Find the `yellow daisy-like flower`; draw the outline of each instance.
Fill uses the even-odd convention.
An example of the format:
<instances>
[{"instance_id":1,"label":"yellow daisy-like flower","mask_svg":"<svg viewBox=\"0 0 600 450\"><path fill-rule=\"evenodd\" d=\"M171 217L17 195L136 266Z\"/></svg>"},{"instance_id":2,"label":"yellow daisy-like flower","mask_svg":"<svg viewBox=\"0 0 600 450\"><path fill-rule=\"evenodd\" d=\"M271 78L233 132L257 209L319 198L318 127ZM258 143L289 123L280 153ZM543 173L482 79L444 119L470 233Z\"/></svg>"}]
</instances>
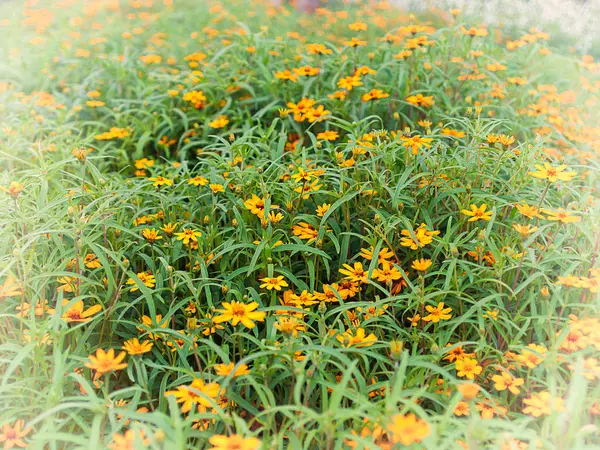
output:
<instances>
[{"instance_id":1,"label":"yellow daisy-like flower","mask_svg":"<svg viewBox=\"0 0 600 450\"><path fill-rule=\"evenodd\" d=\"M555 167L548 163L544 163L543 166L539 164L535 164L534 166L537 170L533 172L529 172L529 175L539 179L547 179L549 182L554 183L558 181L569 181L573 179L578 173L574 171L566 171L567 167L566 165L560 165Z\"/></svg>"},{"instance_id":2,"label":"yellow daisy-like flower","mask_svg":"<svg viewBox=\"0 0 600 450\"><path fill-rule=\"evenodd\" d=\"M123 362L127 353L123 351L116 355L114 349L109 349L106 353L103 349L99 348L94 356L93 354L89 355L89 362L85 362L85 366L96 371L98 374L104 374L113 371L121 370L127 367L127 363Z\"/></svg>"},{"instance_id":3,"label":"yellow daisy-like flower","mask_svg":"<svg viewBox=\"0 0 600 450\"><path fill-rule=\"evenodd\" d=\"M261 442L258 438L250 437L245 438L239 435L235 434L230 436L219 435L215 435L209 438L209 442L213 447L207 450L257 450L261 444Z\"/></svg>"},{"instance_id":4,"label":"yellow daisy-like flower","mask_svg":"<svg viewBox=\"0 0 600 450\"><path fill-rule=\"evenodd\" d=\"M154 288L156 283L155 276L148 272L141 272L136 274L137 276L143 284L149 288ZM134 292L138 290L137 282L133 278L129 278L127 282L128 285L132 285L131 292Z\"/></svg>"},{"instance_id":5,"label":"yellow daisy-like flower","mask_svg":"<svg viewBox=\"0 0 600 450\"><path fill-rule=\"evenodd\" d=\"M432 261L429 259L420 259L414 260L411 266L414 269L418 271L425 271L432 265Z\"/></svg>"},{"instance_id":6,"label":"yellow daisy-like flower","mask_svg":"<svg viewBox=\"0 0 600 450\"><path fill-rule=\"evenodd\" d=\"M238 325L240 323L248 328L254 328L255 324L254 321L263 322L266 315L266 312L255 311L259 306L257 302L252 302L247 304L237 301L223 302L222 304L223 308L214 311L220 314L212 319L214 323L229 322L234 326Z\"/></svg>"},{"instance_id":7,"label":"yellow daisy-like flower","mask_svg":"<svg viewBox=\"0 0 600 450\"><path fill-rule=\"evenodd\" d=\"M351 330L346 330L343 334L336 336L336 339L343 344L344 347L361 347L370 346L377 342L377 338L373 333L367 334L363 328L357 328L354 334Z\"/></svg>"},{"instance_id":8,"label":"yellow daisy-like flower","mask_svg":"<svg viewBox=\"0 0 600 450\"><path fill-rule=\"evenodd\" d=\"M470 216L469 222L472 222L480 220L484 220L489 221L491 218L492 211L486 211L487 206L485 203L479 206L472 204L470 206L470 210L464 209L460 211L465 215Z\"/></svg>"},{"instance_id":9,"label":"yellow daisy-like flower","mask_svg":"<svg viewBox=\"0 0 600 450\"><path fill-rule=\"evenodd\" d=\"M236 369L236 364L232 362L228 363L224 363L215 365L214 367L217 375L225 377L231 374L233 378L235 378L244 375L250 374L250 370L246 364L241 364Z\"/></svg>"},{"instance_id":10,"label":"yellow daisy-like flower","mask_svg":"<svg viewBox=\"0 0 600 450\"><path fill-rule=\"evenodd\" d=\"M279 276L277 277L266 277L259 280L263 283L259 286L262 288L266 288L267 290L271 290L275 289L276 291L280 291L282 287L287 287L288 283L285 281L283 276Z\"/></svg>"},{"instance_id":11,"label":"yellow daisy-like flower","mask_svg":"<svg viewBox=\"0 0 600 450\"><path fill-rule=\"evenodd\" d=\"M475 375L479 375L482 371L482 367L478 364L477 360L470 358L461 358L456 361L457 376L461 377L465 377L471 380L475 378Z\"/></svg>"},{"instance_id":12,"label":"yellow daisy-like flower","mask_svg":"<svg viewBox=\"0 0 600 450\"><path fill-rule=\"evenodd\" d=\"M137 355L146 353L151 351L154 342L149 341L139 342L138 338L133 338L124 342L123 349L126 350L129 355Z\"/></svg>"},{"instance_id":13,"label":"yellow daisy-like flower","mask_svg":"<svg viewBox=\"0 0 600 450\"><path fill-rule=\"evenodd\" d=\"M448 307L449 308L444 308L444 302L439 302L437 306L435 307L428 305L424 308L430 313L422 319L423 321L436 323L442 320L449 320L452 316L451 311L452 313L452 308Z\"/></svg>"}]
</instances>

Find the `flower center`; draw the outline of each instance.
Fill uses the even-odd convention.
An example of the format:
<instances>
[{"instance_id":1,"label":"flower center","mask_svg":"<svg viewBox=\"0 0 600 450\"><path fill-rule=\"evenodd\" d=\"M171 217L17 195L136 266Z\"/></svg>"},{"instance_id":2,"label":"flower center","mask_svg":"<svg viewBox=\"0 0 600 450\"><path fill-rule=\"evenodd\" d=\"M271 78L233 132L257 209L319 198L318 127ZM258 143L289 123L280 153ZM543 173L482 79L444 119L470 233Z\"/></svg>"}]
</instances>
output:
<instances>
[{"instance_id":1,"label":"flower center","mask_svg":"<svg viewBox=\"0 0 600 450\"><path fill-rule=\"evenodd\" d=\"M237 316L244 316L245 314L245 310L242 306L234 305L232 308L232 315ZM273 284L273 282L270 283Z\"/></svg>"}]
</instances>

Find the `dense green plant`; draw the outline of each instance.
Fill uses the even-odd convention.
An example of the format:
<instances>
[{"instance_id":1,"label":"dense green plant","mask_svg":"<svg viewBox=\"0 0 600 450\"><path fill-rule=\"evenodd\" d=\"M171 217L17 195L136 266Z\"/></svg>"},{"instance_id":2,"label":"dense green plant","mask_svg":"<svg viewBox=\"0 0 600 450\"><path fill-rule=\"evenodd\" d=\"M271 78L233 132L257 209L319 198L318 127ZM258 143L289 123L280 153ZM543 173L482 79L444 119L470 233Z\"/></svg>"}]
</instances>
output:
<instances>
[{"instance_id":1,"label":"dense green plant","mask_svg":"<svg viewBox=\"0 0 600 450\"><path fill-rule=\"evenodd\" d=\"M1 201L0 337L0 444L36 448L404 448L590 448L597 445L599 350L597 193L599 137L597 110L600 66L589 55L579 59L553 52L543 31L501 33L472 23L458 11L430 12L416 19L381 2L330 6L309 16L263 3L146 1L4 5L0 106Z\"/></svg>"}]
</instances>

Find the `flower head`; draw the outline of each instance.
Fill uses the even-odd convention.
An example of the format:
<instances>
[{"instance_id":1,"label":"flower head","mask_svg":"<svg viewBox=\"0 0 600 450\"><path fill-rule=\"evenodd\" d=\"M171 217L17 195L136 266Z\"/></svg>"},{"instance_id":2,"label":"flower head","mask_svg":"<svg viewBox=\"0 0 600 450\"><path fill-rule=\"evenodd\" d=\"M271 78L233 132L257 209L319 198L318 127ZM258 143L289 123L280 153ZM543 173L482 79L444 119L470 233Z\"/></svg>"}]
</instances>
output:
<instances>
[{"instance_id":1,"label":"flower head","mask_svg":"<svg viewBox=\"0 0 600 450\"><path fill-rule=\"evenodd\" d=\"M401 444L405 446L420 442L430 434L430 429L428 424L423 420L416 417L412 412L406 415L398 414L392 417L391 422L387 427L387 430L390 435L392 442Z\"/></svg>"},{"instance_id":2,"label":"flower head","mask_svg":"<svg viewBox=\"0 0 600 450\"><path fill-rule=\"evenodd\" d=\"M559 181L569 181L573 179L578 173L574 171L566 171L567 167L566 165L560 165L555 167L548 163L544 163L543 166L539 164L534 165L537 170L529 173L529 175L539 179L545 179L552 183Z\"/></svg>"},{"instance_id":3,"label":"flower head","mask_svg":"<svg viewBox=\"0 0 600 450\"><path fill-rule=\"evenodd\" d=\"M462 358L458 360L457 359L456 364L457 376L461 377L465 377L471 380L475 378L475 375L479 375L482 371L482 367L478 364L477 360L470 358Z\"/></svg>"},{"instance_id":4,"label":"flower head","mask_svg":"<svg viewBox=\"0 0 600 450\"><path fill-rule=\"evenodd\" d=\"M264 321L266 314L265 312L255 311L259 306L257 302L252 302L248 304L236 301L224 302L222 304L223 308L214 311L221 314L220 315L213 317L213 322L218 323L229 321L234 327L240 323L248 328L254 328L256 321L260 322Z\"/></svg>"},{"instance_id":5,"label":"flower head","mask_svg":"<svg viewBox=\"0 0 600 450\"><path fill-rule=\"evenodd\" d=\"M217 375L225 377L231 374L233 378L235 378L244 375L250 374L250 370L246 364L239 364L236 368L236 364L232 362L228 363L224 363L215 365L214 367Z\"/></svg>"},{"instance_id":6,"label":"flower head","mask_svg":"<svg viewBox=\"0 0 600 450\"><path fill-rule=\"evenodd\" d=\"M146 353L151 351L153 344L151 341L145 341L140 343L138 338L133 338L124 342L123 349L126 350L129 355L137 355Z\"/></svg>"},{"instance_id":7,"label":"flower head","mask_svg":"<svg viewBox=\"0 0 600 450\"><path fill-rule=\"evenodd\" d=\"M254 437L249 437L245 438L239 435L235 434L230 436L220 435L214 435L209 439L209 443L214 446L207 450L257 450L262 442L259 439Z\"/></svg>"},{"instance_id":8,"label":"flower head","mask_svg":"<svg viewBox=\"0 0 600 450\"><path fill-rule=\"evenodd\" d=\"M287 287L288 283L285 281L283 276L278 276L276 277L265 277L259 280L263 283L259 286L262 288L266 288L268 290L273 290L280 291L282 287Z\"/></svg>"},{"instance_id":9,"label":"flower head","mask_svg":"<svg viewBox=\"0 0 600 450\"><path fill-rule=\"evenodd\" d=\"M32 430L29 428L23 429L24 424L24 420L16 420L13 425L7 424L3 425L0 429L0 443L3 443L3 449L9 449L17 447L20 448L25 448L29 445L22 439Z\"/></svg>"},{"instance_id":10,"label":"flower head","mask_svg":"<svg viewBox=\"0 0 600 450\"><path fill-rule=\"evenodd\" d=\"M488 205L484 204L478 206L474 204L470 204L470 210L462 210L461 212L466 215L470 217L469 222L472 222L480 220L484 220L489 221L491 218L492 211L486 211Z\"/></svg>"},{"instance_id":11,"label":"flower head","mask_svg":"<svg viewBox=\"0 0 600 450\"><path fill-rule=\"evenodd\" d=\"M423 317L423 321L436 323L442 320L449 320L452 316L451 311L452 313L452 308L449 307L445 308L444 302L439 302L437 306L435 307L428 305L424 308L429 312L429 315Z\"/></svg>"},{"instance_id":12,"label":"flower head","mask_svg":"<svg viewBox=\"0 0 600 450\"><path fill-rule=\"evenodd\" d=\"M127 367L127 363L122 362L127 354L123 351L116 355L114 349L109 349L106 353L103 349L99 348L94 356L93 354L89 355L89 362L85 362L85 366L96 371L96 373L103 374L113 371L121 370Z\"/></svg>"}]
</instances>

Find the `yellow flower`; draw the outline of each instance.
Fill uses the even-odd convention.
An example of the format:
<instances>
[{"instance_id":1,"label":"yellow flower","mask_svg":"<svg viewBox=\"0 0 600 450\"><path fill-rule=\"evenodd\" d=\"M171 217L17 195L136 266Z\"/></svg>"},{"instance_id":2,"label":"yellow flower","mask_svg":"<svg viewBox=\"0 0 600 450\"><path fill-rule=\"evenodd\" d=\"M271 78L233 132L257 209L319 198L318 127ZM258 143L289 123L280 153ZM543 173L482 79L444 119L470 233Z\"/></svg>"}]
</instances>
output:
<instances>
[{"instance_id":1,"label":"yellow flower","mask_svg":"<svg viewBox=\"0 0 600 450\"><path fill-rule=\"evenodd\" d=\"M411 137L405 136L401 136L400 138L402 141L402 146L407 147L405 148L410 149L413 155L417 155L421 147L429 148L431 147L430 143L434 139L430 138L424 138L419 135L416 135Z\"/></svg>"},{"instance_id":2,"label":"yellow flower","mask_svg":"<svg viewBox=\"0 0 600 450\"><path fill-rule=\"evenodd\" d=\"M290 81L294 83L297 81L297 75L293 73L286 69L287 70L276 72L274 73L274 77L277 79L285 80Z\"/></svg>"},{"instance_id":3,"label":"yellow flower","mask_svg":"<svg viewBox=\"0 0 600 450\"><path fill-rule=\"evenodd\" d=\"M366 46L367 44L367 42L363 40L361 40L355 37L354 36L351 40L347 41L344 42L344 45L351 47Z\"/></svg>"},{"instance_id":4,"label":"yellow flower","mask_svg":"<svg viewBox=\"0 0 600 450\"><path fill-rule=\"evenodd\" d=\"M201 109L205 107L207 98L204 96L203 91L191 91L184 94L183 99L185 101L191 103L193 107L197 109Z\"/></svg>"},{"instance_id":5,"label":"yellow flower","mask_svg":"<svg viewBox=\"0 0 600 450\"><path fill-rule=\"evenodd\" d=\"M7 193L14 199L16 199L22 191L25 183L21 183L17 181L12 181L9 185L8 189L1 186L0 185L0 190L1 190Z\"/></svg>"},{"instance_id":6,"label":"yellow flower","mask_svg":"<svg viewBox=\"0 0 600 450\"><path fill-rule=\"evenodd\" d=\"M164 320L161 314L155 316L154 322L149 316L143 315L141 319L141 327L136 327L139 331L143 332L157 327L163 329L167 328L168 324L168 320ZM160 336L157 334L148 333L148 337L151 339L156 339Z\"/></svg>"},{"instance_id":7,"label":"yellow flower","mask_svg":"<svg viewBox=\"0 0 600 450\"><path fill-rule=\"evenodd\" d=\"M337 85L339 88L344 89L348 91L352 91L353 87L360 86L363 84L361 81L359 76L346 76L337 81Z\"/></svg>"},{"instance_id":8,"label":"yellow flower","mask_svg":"<svg viewBox=\"0 0 600 450\"><path fill-rule=\"evenodd\" d=\"M61 291L65 293L74 291L76 286L79 282L79 280L75 277L67 276L63 276L65 277L59 277L56 281L62 285L58 287L57 286L57 291Z\"/></svg>"},{"instance_id":9,"label":"yellow flower","mask_svg":"<svg viewBox=\"0 0 600 450\"><path fill-rule=\"evenodd\" d=\"M23 292L20 286L13 276L9 275L5 280L3 284L0 288L0 298L5 298L17 296L21 295Z\"/></svg>"},{"instance_id":10,"label":"yellow flower","mask_svg":"<svg viewBox=\"0 0 600 450\"><path fill-rule=\"evenodd\" d=\"M386 428L393 443L399 443L405 446L411 445L414 443L418 443L430 434L430 429L428 424L423 420L416 417L412 412L406 415L398 414L391 418L391 423Z\"/></svg>"},{"instance_id":11,"label":"yellow flower","mask_svg":"<svg viewBox=\"0 0 600 450\"><path fill-rule=\"evenodd\" d=\"M369 92L362 95L361 99L363 102L367 102L372 100L381 99L389 97L389 94L380 89L372 89Z\"/></svg>"},{"instance_id":12,"label":"yellow flower","mask_svg":"<svg viewBox=\"0 0 600 450\"><path fill-rule=\"evenodd\" d=\"M411 266L414 269L418 271L425 271L432 265L432 261L429 259L420 259L414 260Z\"/></svg>"},{"instance_id":13,"label":"yellow flower","mask_svg":"<svg viewBox=\"0 0 600 450\"><path fill-rule=\"evenodd\" d=\"M559 397L552 397L548 391L542 391L538 393L533 393L527 398L522 401L526 405L522 411L524 414L528 414L534 417L539 417L543 415L550 415L554 412L562 412L565 408L563 399Z\"/></svg>"},{"instance_id":14,"label":"yellow flower","mask_svg":"<svg viewBox=\"0 0 600 450\"><path fill-rule=\"evenodd\" d=\"M276 213L272 211L268 213L268 219L271 223L275 224L280 222L280 221L284 219L284 216L280 212Z\"/></svg>"},{"instance_id":15,"label":"yellow flower","mask_svg":"<svg viewBox=\"0 0 600 450\"><path fill-rule=\"evenodd\" d=\"M496 309L492 310L485 311L487 312L483 314L484 319L485 318L487 318L494 321L497 321L497 317L499 313L500 312Z\"/></svg>"},{"instance_id":16,"label":"yellow flower","mask_svg":"<svg viewBox=\"0 0 600 450\"><path fill-rule=\"evenodd\" d=\"M459 401L459 402L455 408L454 407L453 413L457 416L469 416L470 414L470 404L464 401Z\"/></svg>"},{"instance_id":17,"label":"yellow flower","mask_svg":"<svg viewBox=\"0 0 600 450\"><path fill-rule=\"evenodd\" d=\"M142 231L142 235L148 242L152 244L156 242L157 240L161 240L162 236L159 235L158 230L154 229L146 228Z\"/></svg>"},{"instance_id":18,"label":"yellow flower","mask_svg":"<svg viewBox=\"0 0 600 450\"><path fill-rule=\"evenodd\" d=\"M336 131L332 131L328 130L328 131L321 132L317 134L317 139L320 140L324 140L331 141L336 140L339 136L339 135Z\"/></svg>"},{"instance_id":19,"label":"yellow flower","mask_svg":"<svg viewBox=\"0 0 600 450\"><path fill-rule=\"evenodd\" d=\"M382 261L381 263L382 267L373 270L372 274L373 278L375 278L379 281L385 283L390 283L394 281L403 278L400 272L397 268L387 261Z\"/></svg>"},{"instance_id":20,"label":"yellow flower","mask_svg":"<svg viewBox=\"0 0 600 450\"><path fill-rule=\"evenodd\" d=\"M188 184L195 186L205 186L207 183L208 185L208 180L204 177L200 176L197 176L188 180Z\"/></svg>"},{"instance_id":21,"label":"yellow flower","mask_svg":"<svg viewBox=\"0 0 600 450\"><path fill-rule=\"evenodd\" d=\"M548 163L544 163L543 165L535 164L534 166L537 170L533 172L529 172L529 175L539 179L547 179L549 182L554 183L558 181L569 181L573 179L578 173L574 171L565 171L568 167L565 165L561 165L554 167Z\"/></svg>"},{"instance_id":22,"label":"yellow flower","mask_svg":"<svg viewBox=\"0 0 600 450\"><path fill-rule=\"evenodd\" d=\"M281 332L292 336L297 337L299 332L306 330L305 324L296 317L280 317L274 325L275 329Z\"/></svg>"},{"instance_id":23,"label":"yellow flower","mask_svg":"<svg viewBox=\"0 0 600 450\"><path fill-rule=\"evenodd\" d=\"M152 181L153 181L155 187L164 186L162 185L168 186L172 186L173 184L173 180L160 176L155 177L147 178Z\"/></svg>"},{"instance_id":24,"label":"yellow flower","mask_svg":"<svg viewBox=\"0 0 600 450\"><path fill-rule=\"evenodd\" d=\"M210 184L209 187L214 194L221 193L225 192L225 189L223 185L219 184Z\"/></svg>"},{"instance_id":25,"label":"yellow flower","mask_svg":"<svg viewBox=\"0 0 600 450\"><path fill-rule=\"evenodd\" d=\"M97 304L85 310L83 301L79 300L72 304L68 309L64 310L61 318L68 323L81 323L90 321L95 314L102 310L102 305ZM62 303L63 307L69 304L69 299L63 299Z\"/></svg>"},{"instance_id":26,"label":"yellow flower","mask_svg":"<svg viewBox=\"0 0 600 450\"><path fill-rule=\"evenodd\" d=\"M414 232L416 240L412 237L410 231L406 229L401 230L401 235L403 236L400 241L400 245L416 250L421 247L424 247L429 244L433 241L433 236L439 235L440 231L438 230L432 231L428 231L426 224L421 224Z\"/></svg>"},{"instance_id":27,"label":"yellow flower","mask_svg":"<svg viewBox=\"0 0 600 450\"><path fill-rule=\"evenodd\" d=\"M538 218L542 218L544 217L540 214L540 210L538 207L527 205L529 204L524 203L515 205L517 209L521 214L530 219L537 217Z\"/></svg>"},{"instance_id":28,"label":"yellow flower","mask_svg":"<svg viewBox=\"0 0 600 450\"><path fill-rule=\"evenodd\" d=\"M221 314L212 319L214 323L231 322L232 326L236 326L240 323L248 328L254 328L255 324L254 321L263 322L266 315L266 312L253 311L259 307L258 302L252 302L248 304L245 304L241 302L234 301L230 302L222 302L223 309L218 309L214 311Z\"/></svg>"},{"instance_id":29,"label":"yellow flower","mask_svg":"<svg viewBox=\"0 0 600 450\"><path fill-rule=\"evenodd\" d=\"M126 350L129 355L137 355L146 353L151 351L153 343L149 341L144 341L141 344L137 338L133 338L124 342L123 349Z\"/></svg>"},{"instance_id":30,"label":"yellow flower","mask_svg":"<svg viewBox=\"0 0 600 450\"><path fill-rule=\"evenodd\" d=\"M95 357L92 353L89 357L90 362L85 362L85 366L96 371L99 374L104 374L113 371L121 370L127 367L127 363L122 362L126 356L126 352L124 351L115 356L115 352L114 349L110 349L106 352L100 348L96 352Z\"/></svg>"},{"instance_id":31,"label":"yellow flower","mask_svg":"<svg viewBox=\"0 0 600 450\"><path fill-rule=\"evenodd\" d=\"M174 232L177 227L177 224L165 223L162 228L161 226L160 228L167 236L171 236Z\"/></svg>"},{"instance_id":32,"label":"yellow flower","mask_svg":"<svg viewBox=\"0 0 600 450\"><path fill-rule=\"evenodd\" d=\"M331 204L327 204L325 203L317 206L317 210L316 213L318 217L323 217L327 211L328 211L331 206Z\"/></svg>"},{"instance_id":33,"label":"yellow flower","mask_svg":"<svg viewBox=\"0 0 600 450\"><path fill-rule=\"evenodd\" d=\"M176 235L177 240L182 241L184 245L190 245L190 242L198 242L198 237L202 237L202 233L200 231L196 231L192 229L184 229L183 231L178 233L174 233L175 237Z\"/></svg>"},{"instance_id":34,"label":"yellow flower","mask_svg":"<svg viewBox=\"0 0 600 450\"><path fill-rule=\"evenodd\" d=\"M301 239L306 239L310 242L316 239L318 235L318 231L311 225L305 222L300 222L293 226L293 234Z\"/></svg>"},{"instance_id":35,"label":"yellow flower","mask_svg":"<svg viewBox=\"0 0 600 450\"><path fill-rule=\"evenodd\" d=\"M189 412L193 406L213 407L216 400L221 394L221 388L219 384L214 382L206 383L201 379L195 378L190 385L183 385L179 386L174 390L165 391L165 396L172 395L176 398L177 403L182 403L181 407L181 411L185 413Z\"/></svg>"},{"instance_id":36,"label":"yellow flower","mask_svg":"<svg viewBox=\"0 0 600 450\"><path fill-rule=\"evenodd\" d=\"M378 254L378 264L382 264L390 259L394 257L394 253L389 248L385 247L386 248L381 248ZM363 248L360 251L360 256L370 261L373 259L374 247L371 245L369 249Z\"/></svg>"},{"instance_id":37,"label":"yellow flower","mask_svg":"<svg viewBox=\"0 0 600 450\"><path fill-rule=\"evenodd\" d=\"M533 369L543 361L545 357L545 353L547 353L547 349L543 346L534 344L529 344L526 348L522 350L520 355L515 355L515 360L520 364L525 366L530 369Z\"/></svg>"},{"instance_id":38,"label":"yellow flower","mask_svg":"<svg viewBox=\"0 0 600 450\"><path fill-rule=\"evenodd\" d=\"M474 204L470 205L471 210L462 210L461 212L466 215L472 217L467 221L472 222L479 220L484 220L489 221L491 218L492 211L486 211L488 205L484 204L477 206Z\"/></svg>"},{"instance_id":39,"label":"yellow flower","mask_svg":"<svg viewBox=\"0 0 600 450\"><path fill-rule=\"evenodd\" d=\"M256 215L261 218L265 217L264 216L265 208L265 204L266 198L261 198L254 194L252 194L251 198L244 201L244 205L252 214ZM270 205L270 209L275 209L279 208L279 205Z\"/></svg>"},{"instance_id":40,"label":"yellow flower","mask_svg":"<svg viewBox=\"0 0 600 450\"><path fill-rule=\"evenodd\" d=\"M209 439L209 443L214 446L207 450L257 450L261 444L261 442L258 438L250 437L245 438L239 435L235 434L230 436L218 435L214 435Z\"/></svg>"},{"instance_id":41,"label":"yellow flower","mask_svg":"<svg viewBox=\"0 0 600 450\"><path fill-rule=\"evenodd\" d=\"M227 116L221 115L219 117L209 123L210 128L219 129L225 127L229 122Z\"/></svg>"},{"instance_id":42,"label":"yellow flower","mask_svg":"<svg viewBox=\"0 0 600 450\"><path fill-rule=\"evenodd\" d=\"M473 400L480 391L480 387L478 384L470 382L465 382L457 386L457 390L459 391L461 395L464 400L469 401Z\"/></svg>"},{"instance_id":43,"label":"yellow flower","mask_svg":"<svg viewBox=\"0 0 600 450\"><path fill-rule=\"evenodd\" d=\"M416 314L415 316L411 317L408 318L412 327L414 327L418 326L419 322L421 319L421 318L420 314Z\"/></svg>"},{"instance_id":44,"label":"yellow flower","mask_svg":"<svg viewBox=\"0 0 600 450\"><path fill-rule=\"evenodd\" d=\"M519 395L521 389L517 388L525 383L523 378L515 378L508 372L503 372L499 374L492 376L492 380L494 383L494 388L499 391L508 390L515 395Z\"/></svg>"},{"instance_id":45,"label":"yellow flower","mask_svg":"<svg viewBox=\"0 0 600 450\"><path fill-rule=\"evenodd\" d=\"M345 278L349 280L364 283L368 283L368 276L367 272L363 268L362 263L358 262L355 262L353 267L347 264L343 264L343 268L340 268L339 271L341 274L346 275Z\"/></svg>"},{"instance_id":46,"label":"yellow flower","mask_svg":"<svg viewBox=\"0 0 600 450\"><path fill-rule=\"evenodd\" d=\"M367 336L364 328L357 328L355 334L351 330L347 330L341 335L337 335L336 339L342 343L344 347L352 347L350 346L361 347L370 346L377 342L376 336L372 333Z\"/></svg>"},{"instance_id":47,"label":"yellow flower","mask_svg":"<svg viewBox=\"0 0 600 450\"><path fill-rule=\"evenodd\" d=\"M323 44L317 43L313 43L315 44L307 44L306 48L309 54L331 54L332 50L328 48Z\"/></svg>"},{"instance_id":48,"label":"yellow flower","mask_svg":"<svg viewBox=\"0 0 600 450\"><path fill-rule=\"evenodd\" d=\"M231 362L226 364L224 363L215 365L214 367L217 375L225 377L231 374L233 378L235 378L244 375L250 374L250 370L246 364L242 364L237 367L234 372L235 363Z\"/></svg>"},{"instance_id":49,"label":"yellow flower","mask_svg":"<svg viewBox=\"0 0 600 450\"><path fill-rule=\"evenodd\" d=\"M513 227L523 238L533 233L538 230L538 227L534 226L528 225L513 224Z\"/></svg>"},{"instance_id":50,"label":"yellow flower","mask_svg":"<svg viewBox=\"0 0 600 450\"><path fill-rule=\"evenodd\" d=\"M154 275L148 272L141 272L136 274L137 276L143 284L149 288L154 288L156 280ZM127 282L128 285L132 285L131 292L134 292L138 290L137 282L133 278L129 278Z\"/></svg>"},{"instance_id":51,"label":"yellow flower","mask_svg":"<svg viewBox=\"0 0 600 450\"><path fill-rule=\"evenodd\" d=\"M102 265L98 257L93 253L89 253L85 256L84 261L85 268L86 267L90 269L93 269L102 267Z\"/></svg>"},{"instance_id":52,"label":"yellow flower","mask_svg":"<svg viewBox=\"0 0 600 450\"><path fill-rule=\"evenodd\" d=\"M35 316L39 317L45 315L46 313L51 314L55 313L55 309L50 307L47 300L38 300L33 308ZM23 302L24 304L16 306L15 310L19 311L19 317L26 317L30 315L30 311L32 307L31 303Z\"/></svg>"},{"instance_id":53,"label":"yellow flower","mask_svg":"<svg viewBox=\"0 0 600 450\"><path fill-rule=\"evenodd\" d=\"M471 380L475 378L475 375L479 375L482 371L482 367L478 364L477 360L470 358L461 358L456 361L457 376L461 377L465 377Z\"/></svg>"},{"instance_id":54,"label":"yellow flower","mask_svg":"<svg viewBox=\"0 0 600 450\"><path fill-rule=\"evenodd\" d=\"M112 435L113 442L106 447L110 450L131 450L136 449L139 444L143 445L145 447L149 445L150 439L146 438L141 430L137 431L130 429L123 434L116 433Z\"/></svg>"},{"instance_id":55,"label":"yellow flower","mask_svg":"<svg viewBox=\"0 0 600 450\"><path fill-rule=\"evenodd\" d=\"M259 286L262 288L266 288L267 290L271 290L275 289L276 291L280 291L282 287L287 287L288 283L285 281L283 276L279 276L277 277L265 277L259 280L263 283Z\"/></svg>"},{"instance_id":56,"label":"yellow flower","mask_svg":"<svg viewBox=\"0 0 600 450\"><path fill-rule=\"evenodd\" d=\"M349 24L348 27L350 30L355 31L362 31L367 30L367 24L363 22L354 22L356 23Z\"/></svg>"},{"instance_id":57,"label":"yellow flower","mask_svg":"<svg viewBox=\"0 0 600 450\"><path fill-rule=\"evenodd\" d=\"M546 219L552 221L558 221L562 223L573 223L581 221L581 217L572 215L570 212L562 210L554 211L543 209L542 212L547 215Z\"/></svg>"},{"instance_id":58,"label":"yellow flower","mask_svg":"<svg viewBox=\"0 0 600 450\"><path fill-rule=\"evenodd\" d=\"M425 308L430 314L421 319L426 322L431 322L436 323L442 320L449 320L452 316L451 314L452 308L448 307L449 308L444 308L444 302L439 302L437 306L435 307L428 305Z\"/></svg>"},{"instance_id":59,"label":"yellow flower","mask_svg":"<svg viewBox=\"0 0 600 450\"><path fill-rule=\"evenodd\" d=\"M416 106L429 107L433 106L435 102L433 96L423 96L420 92L419 94L407 97L405 99L408 103Z\"/></svg>"}]
</instances>

